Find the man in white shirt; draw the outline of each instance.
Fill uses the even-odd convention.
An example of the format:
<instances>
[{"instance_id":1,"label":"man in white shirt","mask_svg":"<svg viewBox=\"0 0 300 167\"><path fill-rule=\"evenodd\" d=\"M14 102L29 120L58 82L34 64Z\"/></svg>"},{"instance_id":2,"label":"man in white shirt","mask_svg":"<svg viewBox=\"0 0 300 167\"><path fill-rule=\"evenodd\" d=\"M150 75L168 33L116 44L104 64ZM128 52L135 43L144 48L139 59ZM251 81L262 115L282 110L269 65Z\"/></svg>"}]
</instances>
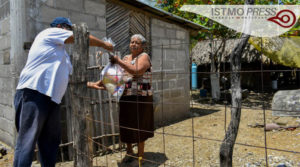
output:
<instances>
[{"instance_id":1,"label":"man in white shirt","mask_svg":"<svg viewBox=\"0 0 300 167\"><path fill-rule=\"evenodd\" d=\"M72 72L72 65L69 57L65 49L65 44L74 42L71 22L68 18L60 17L56 17L50 25L51 27L44 30L37 35L33 43L29 52L27 61L25 66L21 73L15 96L14 103L16 114L15 122L18 133L17 143L15 148L14 167L30 167L32 162L35 145L37 142L39 149L41 166L50 167L55 166L57 152L60 141L60 120L59 105L68 85L68 80L69 76ZM102 47L108 50L113 50L113 46L111 44L98 39L91 35L90 36L90 45L95 46Z\"/></svg>"}]
</instances>

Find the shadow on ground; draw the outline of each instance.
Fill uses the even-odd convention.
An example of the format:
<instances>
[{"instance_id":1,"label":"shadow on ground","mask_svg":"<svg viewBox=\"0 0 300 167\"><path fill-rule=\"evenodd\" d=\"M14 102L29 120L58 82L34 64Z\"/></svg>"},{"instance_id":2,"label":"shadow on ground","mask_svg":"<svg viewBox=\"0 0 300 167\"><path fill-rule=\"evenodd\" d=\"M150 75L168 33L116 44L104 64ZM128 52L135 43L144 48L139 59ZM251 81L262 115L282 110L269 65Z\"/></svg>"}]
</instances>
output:
<instances>
[{"instance_id":1,"label":"shadow on ground","mask_svg":"<svg viewBox=\"0 0 300 167\"><path fill-rule=\"evenodd\" d=\"M142 165L144 167L158 167L164 163L164 162L168 160L167 156L163 153L155 152L145 152L144 154L144 158L145 160ZM128 163L123 162L118 162L118 167L138 167L138 160L134 160L134 162Z\"/></svg>"},{"instance_id":2,"label":"shadow on ground","mask_svg":"<svg viewBox=\"0 0 300 167\"><path fill-rule=\"evenodd\" d=\"M204 116L215 113L215 112L219 112L220 110L213 109L209 109L195 108L191 108L191 112L195 115L193 116Z\"/></svg>"},{"instance_id":3,"label":"shadow on ground","mask_svg":"<svg viewBox=\"0 0 300 167\"><path fill-rule=\"evenodd\" d=\"M274 92L268 92L262 93L250 91L244 91L242 94L242 106L245 108L252 108L254 107L264 109L262 108L271 110L272 99L274 95ZM205 98L201 98L200 95L200 93L196 91L195 91L191 93L192 100L196 103L200 104L210 105L212 106L217 104L221 105L225 105L230 106L231 104L231 94L229 93L225 93L221 94L221 97L219 101L216 101L214 100L209 96Z\"/></svg>"}]
</instances>

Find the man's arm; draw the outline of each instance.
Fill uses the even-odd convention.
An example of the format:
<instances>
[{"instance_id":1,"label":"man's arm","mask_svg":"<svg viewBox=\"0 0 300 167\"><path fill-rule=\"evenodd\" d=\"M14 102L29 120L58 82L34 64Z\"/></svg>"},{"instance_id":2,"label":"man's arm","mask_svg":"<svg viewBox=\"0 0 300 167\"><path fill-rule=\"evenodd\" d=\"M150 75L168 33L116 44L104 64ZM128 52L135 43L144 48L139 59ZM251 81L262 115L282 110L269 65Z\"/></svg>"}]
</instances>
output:
<instances>
[{"instance_id":1,"label":"man's arm","mask_svg":"<svg viewBox=\"0 0 300 167\"><path fill-rule=\"evenodd\" d=\"M101 80L94 82L87 82L87 86L88 88L92 88L102 90L106 90L106 89L103 84Z\"/></svg>"},{"instance_id":2,"label":"man's arm","mask_svg":"<svg viewBox=\"0 0 300 167\"><path fill-rule=\"evenodd\" d=\"M110 51L113 51L113 47L111 43L107 42L105 42L91 35L89 35L89 42L90 46L96 46L101 47ZM74 43L74 39L73 35L71 36L70 37L66 39L64 43L67 44Z\"/></svg>"}]
</instances>

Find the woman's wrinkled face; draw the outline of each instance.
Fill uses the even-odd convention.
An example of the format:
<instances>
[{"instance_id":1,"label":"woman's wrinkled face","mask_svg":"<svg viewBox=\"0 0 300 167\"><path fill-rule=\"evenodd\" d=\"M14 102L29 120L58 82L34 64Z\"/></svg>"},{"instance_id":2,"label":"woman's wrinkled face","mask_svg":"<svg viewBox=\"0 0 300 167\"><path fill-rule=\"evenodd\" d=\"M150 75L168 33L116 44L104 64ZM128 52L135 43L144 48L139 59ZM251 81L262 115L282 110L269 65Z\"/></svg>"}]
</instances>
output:
<instances>
[{"instance_id":1,"label":"woman's wrinkled face","mask_svg":"<svg viewBox=\"0 0 300 167\"><path fill-rule=\"evenodd\" d=\"M142 43L140 39L136 37L134 38L132 38L130 42L130 47L129 45L131 52L134 52L139 53L143 51Z\"/></svg>"}]
</instances>

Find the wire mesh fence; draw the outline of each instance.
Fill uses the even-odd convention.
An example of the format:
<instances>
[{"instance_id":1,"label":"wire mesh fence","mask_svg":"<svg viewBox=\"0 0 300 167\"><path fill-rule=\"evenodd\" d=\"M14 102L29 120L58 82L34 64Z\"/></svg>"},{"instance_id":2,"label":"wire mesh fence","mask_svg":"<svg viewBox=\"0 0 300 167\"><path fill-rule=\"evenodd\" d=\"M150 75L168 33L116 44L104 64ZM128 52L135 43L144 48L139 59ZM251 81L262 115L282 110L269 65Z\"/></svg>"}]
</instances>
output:
<instances>
[{"instance_id":1,"label":"wire mesh fence","mask_svg":"<svg viewBox=\"0 0 300 167\"><path fill-rule=\"evenodd\" d=\"M158 70L153 72L154 83L154 97L158 97L158 100L154 100L153 104L156 110L156 122L157 128L154 132L154 137L146 141L144 162L140 166L220 166L219 153L220 146L224 139L227 128L230 122L231 116L230 112L233 107L231 103L230 87L226 87L226 82L219 81L221 94L219 99L214 99L211 95L211 88L209 83L205 86L198 86L198 88L187 92L184 86L191 87L189 82L180 83L185 79L189 80L191 75L190 66L190 59L183 60L185 64L181 64L181 67L175 68L182 60L175 60L180 57L187 57L186 53L172 45L169 46L176 49L171 51L167 46L161 45L161 56L161 62L158 66ZM271 73L278 73L282 75L290 73L299 73L299 69L280 69L280 65L274 65L273 68L266 64L261 59L258 70L256 63L252 70L248 68L237 72L243 76L257 74L253 79L259 80L260 85L253 89L242 81L242 88L249 88L246 90L242 89L243 99L241 108L242 114L238 136L234 149L233 158L233 162L234 166L276 166L283 163L287 166L299 166L300 155L298 142L299 132L297 117L291 117L287 118L285 123L281 124L279 128L269 130L267 125L281 118L272 115L271 101L275 91L271 84ZM95 166L130 166L130 164L123 164L122 161L126 155L125 145L120 142L118 133L110 134L105 133L101 136L91 137L83 133L85 138L97 146L98 150L93 153L91 160ZM108 121L90 118L73 113L74 117L85 117L83 118L94 123L94 127L100 126L106 129L116 129L123 128L138 131L144 131L142 130L128 127L121 127L118 123L118 118ZM174 113L170 114L169 111L188 104L190 110L184 111L188 114L175 121L170 121L170 115L174 116ZM197 71L198 75L208 75L208 80L210 75L216 73L220 76L230 77L231 71L225 67L223 71L211 72L209 68L202 71ZM281 83L280 89L292 89L299 88L299 79L296 76L285 83ZM102 100L97 97L83 96L75 94L79 98L89 101L93 105L97 104L104 105ZM188 99L188 103L183 100L179 101L175 99L176 95ZM100 140L96 140L105 137L109 144L104 144ZM118 103L109 99L116 106L114 112L118 112ZM183 49L190 44L175 44ZM169 52L173 52L171 54L175 59L169 57ZM206 95L200 94L206 89ZM85 156L89 153L80 153L81 155ZM139 156L133 156L137 161ZM153 54L152 60L156 58ZM173 89L176 93L169 91ZM63 162L58 165L64 165Z\"/></svg>"},{"instance_id":2,"label":"wire mesh fence","mask_svg":"<svg viewBox=\"0 0 300 167\"><path fill-rule=\"evenodd\" d=\"M218 71L211 71L211 62L198 64L197 73L198 86L194 89L190 89L191 63L196 58L189 54L189 44L185 43L151 46L157 51L152 53L153 81L154 101L150 103L154 106L155 126L155 132L142 130L138 128L119 126L119 102L133 103L122 99L118 102L105 91L86 89L87 92L74 91L75 88L86 86L86 81L97 81L102 68L109 61L107 57L97 57L97 48L91 48L87 68L78 67L74 63L74 68L88 70L84 75L85 79L69 81L71 88L67 91L63 108L64 119L62 123L66 127L60 147L59 161L56 166L72 166L79 160L74 157L81 157L90 161L89 166L170 166L174 167L185 166L220 166L220 147L224 139L232 116L231 109L236 108L231 105L230 78L232 71L228 66L229 62L218 62L220 66ZM267 64L263 61L262 54L258 54L261 58L237 72L242 76L241 87L242 102L241 107L241 117L237 140L236 140L233 153L233 166L277 166L281 164L288 166L300 166L300 127L299 116L289 117L279 117L272 114L276 109L272 109L272 99L277 90L291 90L299 89L300 81L300 70L281 66ZM126 156L126 145L120 141L119 128L128 129L134 131L154 133L154 137L146 140L144 157L141 161L136 154L131 155L136 163L129 164L123 161ZM219 96L217 100L212 94L212 81L217 81L211 79L212 74L216 74L219 85ZM84 141L88 148L84 150L76 149L77 141L73 137ZM82 128L74 125L74 119L83 120L80 125L84 126L84 132L74 128ZM278 85L272 87L272 77L275 73L278 77ZM12 162L1 162L0 166L11 166ZM79 110L73 111L78 107L83 107L81 113ZM299 104L299 100L295 99L295 106ZM260 83L254 86L248 82ZM134 151L137 151L137 145L134 145ZM74 104L73 98L79 104ZM137 101L136 103L149 103ZM275 123L279 126L272 127ZM283 112L288 111L277 109ZM298 108L294 109L299 112Z\"/></svg>"}]
</instances>

